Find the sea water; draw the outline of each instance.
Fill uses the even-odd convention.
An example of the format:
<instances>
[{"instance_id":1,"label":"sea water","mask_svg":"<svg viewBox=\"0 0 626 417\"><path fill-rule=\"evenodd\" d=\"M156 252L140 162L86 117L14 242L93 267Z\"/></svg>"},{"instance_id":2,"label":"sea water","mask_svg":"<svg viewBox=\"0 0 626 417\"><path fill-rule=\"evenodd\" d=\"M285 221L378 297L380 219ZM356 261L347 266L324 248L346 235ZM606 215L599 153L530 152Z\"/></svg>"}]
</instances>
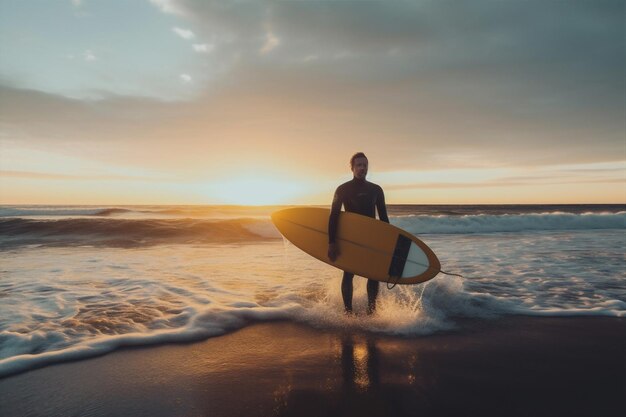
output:
<instances>
[{"instance_id":1,"label":"sea water","mask_svg":"<svg viewBox=\"0 0 626 417\"><path fill-rule=\"evenodd\" d=\"M414 337L455 329L463 317L485 319L507 315L575 316L587 315L626 317L626 207L622 205L514 206L389 206L391 223L417 235L437 253L444 271L464 276L439 275L428 283L391 288L381 283L377 315L366 317L366 279L354 278L355 317L344 317L340 289L341 271L308 256L282 238L270 222L269 214L279 207L189 206L0 206L0 377L52 363L103 354L123 346L138 346L207 339L260 321L289 320L320 328L341 328Z\"/></svg>"}]
</instances>

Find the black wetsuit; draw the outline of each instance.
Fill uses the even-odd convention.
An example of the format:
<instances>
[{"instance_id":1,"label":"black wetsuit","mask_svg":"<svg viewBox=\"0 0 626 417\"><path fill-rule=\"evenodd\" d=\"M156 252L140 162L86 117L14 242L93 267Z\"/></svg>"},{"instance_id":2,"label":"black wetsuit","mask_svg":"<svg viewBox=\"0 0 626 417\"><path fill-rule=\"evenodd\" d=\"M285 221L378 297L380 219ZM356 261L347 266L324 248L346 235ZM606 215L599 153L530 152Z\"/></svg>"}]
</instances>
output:
<instances>
[{"instance_id":1,"label":"black wetsuit","mask_svg":"<svg viewBox=\"0 0 626 417\"><path fill-rule=\"evenodd\" d=\"M329 243L335 243L335 239L338 225L339 215L343 204L345 211L355 213L375 218L377 209L380 220L389 223L383 191L381 187L364 179L353 178L353 179L339 186L335 193L332 205L328 228ZM342 294L345 308L347 312L352 312L352 280L355 274L345 271L344 272L342 283ZM367 286L368 298L368 313L372 313L375 308L379 285L379 282L374 280L368 280Z\"/></svg>"}]
</instances>

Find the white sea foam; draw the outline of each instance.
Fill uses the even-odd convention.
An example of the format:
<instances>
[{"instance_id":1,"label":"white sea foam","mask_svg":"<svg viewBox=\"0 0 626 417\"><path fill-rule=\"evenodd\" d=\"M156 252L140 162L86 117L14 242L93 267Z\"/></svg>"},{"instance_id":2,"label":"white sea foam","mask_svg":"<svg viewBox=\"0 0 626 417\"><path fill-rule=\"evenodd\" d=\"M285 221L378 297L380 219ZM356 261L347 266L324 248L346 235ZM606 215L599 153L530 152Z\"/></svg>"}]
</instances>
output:
<instances>
[{"instance_id":1,"label":"white sea foam","mask_svg":"<svg viewBox=\"0 0 626 417\"><path fill-rule=\"evenodd\" d=\"M430 215L404 216L393 218L392 223L403 229L416 234L457 234L507 232L565 230L626 229L626 212L599 214L598 213L582 214L559 213L539 214L518 214L488 215L484 214L459 216L439 215L434 216Z\"/></svg>"}]
</instances>

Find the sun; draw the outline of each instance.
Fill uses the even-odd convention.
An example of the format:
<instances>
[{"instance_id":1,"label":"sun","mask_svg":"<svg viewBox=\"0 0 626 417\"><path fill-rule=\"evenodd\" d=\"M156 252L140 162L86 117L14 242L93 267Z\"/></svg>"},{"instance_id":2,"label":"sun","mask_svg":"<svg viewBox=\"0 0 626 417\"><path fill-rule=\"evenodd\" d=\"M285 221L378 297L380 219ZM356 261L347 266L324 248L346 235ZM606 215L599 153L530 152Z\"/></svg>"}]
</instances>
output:
<instances>
[{"instance_id":1,"label":"sun","mask_svg":"<svg viewBox=\"0 0 626 417\"><path fill-rule=\"evenodd\" d=\"M252 175L250 176L244 176L232 179L225 179L213 182L207 186L207 191L211 199L220 204L251 205L268 205L293 204L297 198L307 194L307 188L304 183L276 176L264 175Z\"/></svg>"}]
</instances>

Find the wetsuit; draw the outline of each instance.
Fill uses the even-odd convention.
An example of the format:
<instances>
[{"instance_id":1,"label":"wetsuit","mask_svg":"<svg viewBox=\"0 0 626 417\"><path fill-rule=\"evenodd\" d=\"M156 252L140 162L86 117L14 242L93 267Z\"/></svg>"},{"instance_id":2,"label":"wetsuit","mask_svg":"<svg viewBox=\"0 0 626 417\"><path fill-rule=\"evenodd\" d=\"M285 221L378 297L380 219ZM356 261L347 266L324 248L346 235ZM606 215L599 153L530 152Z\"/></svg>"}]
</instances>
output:
<instances>
[{"instance_id":1,"label":"wetsuit","mask_svg":"<svg viewBox=\"0 0 626 417\"><path fill-rule=\"evenodd\" d=\"M389 223L384 197L383 191L381 187L364 179L353 178L353 179L339 186L336 191L333 199L328 229L329 243L335 243L336 234L338 225L339 215L343 204L345 211L363 215L374 218L377 210L380 220ZM352 295L353 291L352 280L355 274L344 271L342 283L342 294L346 312L352 312ZM368 280L367 286L368 300L368 313L372 313L375 309L377 294L378 294L379 282L374 280Z\"/></svg>"}]
</instances>

